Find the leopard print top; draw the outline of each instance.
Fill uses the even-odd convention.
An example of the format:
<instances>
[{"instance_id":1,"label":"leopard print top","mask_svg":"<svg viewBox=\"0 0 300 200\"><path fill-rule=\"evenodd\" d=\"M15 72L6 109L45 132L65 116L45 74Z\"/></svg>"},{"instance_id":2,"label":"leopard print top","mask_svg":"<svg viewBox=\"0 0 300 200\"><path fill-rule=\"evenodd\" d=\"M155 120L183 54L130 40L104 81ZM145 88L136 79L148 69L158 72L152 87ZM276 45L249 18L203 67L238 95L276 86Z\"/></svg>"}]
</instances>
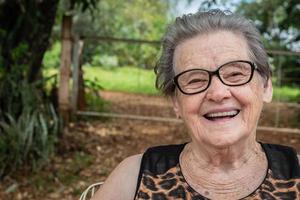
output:
<instances>
[{"instance_id":1,"label":"leopard print top","mask_svg":"<svg viewBox=\"0 0 300 200\"><path fill-rule=\"evenodd\" d=\"M181 145L174 145L155 147L148 149L143 155L136 193L135 200L143 200L147 199L158 200L178 199L193 200L206 200L208 199L195 191L186 181L181 171L179 164L179 156L185 144ZM262 144L262 146L266 153L268 159L269 167L268 172L262 184L252 193L246 197L242 198L244 200L256 200L265 199L269 200L282 199L287 200L296 199L300 199L300 169L298 160L295 151L291 148L278 145Z\"/></svg>"}]
</instances>

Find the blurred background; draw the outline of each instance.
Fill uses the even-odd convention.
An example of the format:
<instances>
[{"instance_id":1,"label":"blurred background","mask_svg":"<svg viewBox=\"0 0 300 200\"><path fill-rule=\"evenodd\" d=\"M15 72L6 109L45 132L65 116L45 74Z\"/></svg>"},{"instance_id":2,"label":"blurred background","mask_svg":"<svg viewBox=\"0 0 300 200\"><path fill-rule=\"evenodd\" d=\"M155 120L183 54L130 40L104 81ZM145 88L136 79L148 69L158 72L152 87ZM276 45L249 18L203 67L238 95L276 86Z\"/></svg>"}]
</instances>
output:
<instances>
[{"instance_id":1,"label":"blurred background","mask_svg":"<svg viewBox=\"0 0 300 200\"><path fill-rule=\"evenodd\" d=\"M261 32L261 36L268 53L273 72L274 97L273 102L265 106L260 122L257 137L261 141L288 145L300 150L300 2L296 0L266 0L262 1L244 0L131 0L127 1L117 0L0 0L0 183L0 199L78 199L82 191L90 184L104 180L113 168L127 156L143 152L147 147L162 144L186 142L188 138L181 122L176 120L170 102L155 89L155 77L153 69L160 52L160 41L167 26L176 16L214 8L235 12L250 18Z\"/></svg>"}]
</instances>

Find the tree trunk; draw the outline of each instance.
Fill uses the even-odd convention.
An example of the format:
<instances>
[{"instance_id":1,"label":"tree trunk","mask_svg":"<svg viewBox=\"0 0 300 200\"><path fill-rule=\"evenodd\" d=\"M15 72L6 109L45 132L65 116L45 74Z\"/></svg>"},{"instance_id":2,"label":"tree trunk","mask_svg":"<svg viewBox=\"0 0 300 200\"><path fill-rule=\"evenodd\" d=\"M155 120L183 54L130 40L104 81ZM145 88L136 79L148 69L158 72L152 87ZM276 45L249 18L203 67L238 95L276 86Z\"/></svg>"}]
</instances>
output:
<instances>
[{"instance_id":1,"label":"tree trunk","mask_svg":"<svg viewBox=\"0 0 300 200\"><path fill-rule=\"evenodd\" d=\"M32 82L42 77L41 76L41 65L44 54L49 44L49 40L55 19L58 2L60 0L42 0L38 1L34 0L23 1L11 0L5 0L0 6L0 17L1 55L3 62L2 64L6 71L11 71L13 67L19 67L24 72L19 74L25 78L30 82Z\"/></svg>"},{"instance_id":2,"label":"tree trunk","mask_svg":"<svg viewBox=\"0 0 300 200\"><path fill-rule=\"evenodd\" d=\"M14 0L5 0L0 2L0 65L2 72L1 81L1 85L5 84L5 90L1 88L0 97L0 118L4 116L4 113L10 113L13 117L17 119L23 111L26 105L21 98L21 91L14 89L16 87L21 84L29 84L41 78L42 78L41 65L43 57L48 45L52 27L54 23L58 2L58 0L28 0L24 1ZM37 90L41 98L44 92L41 86Z\"/></svg>"}]
</instances>

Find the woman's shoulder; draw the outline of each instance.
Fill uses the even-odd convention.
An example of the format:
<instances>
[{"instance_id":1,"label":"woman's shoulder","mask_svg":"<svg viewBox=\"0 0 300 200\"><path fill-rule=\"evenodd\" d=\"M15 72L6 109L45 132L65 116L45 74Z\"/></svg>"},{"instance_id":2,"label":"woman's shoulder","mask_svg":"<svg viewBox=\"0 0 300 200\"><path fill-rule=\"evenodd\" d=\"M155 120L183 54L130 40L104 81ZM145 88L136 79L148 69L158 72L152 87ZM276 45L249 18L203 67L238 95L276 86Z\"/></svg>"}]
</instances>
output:
<instances>
[{"instance_id":1,"label":"woman's shoulder","mask_svg":"<svg viewBox=\"0 0 300 200\"><path fill-rule=\"evenodd\" d=\"M298 161L298 157L297 156L299 155L296 150L292 147L279 144L276 144L262 143L262 146L265 151L266 152L268 156L276 158L284 159L290 161Z\"/></svg>"},{"instance_id":2,"label":"woman's shoulder","mask_svg":"<svg viewBox=\"0 0 300 200\"><path fill-rule=\"evenodd\" d=\"M141 175L144 170L147 170L159 172L166 169L170 167L169 165L174 165L178 163L178 159L179 155L183 148L185 144L179 144L175 145L170 145L154 146L147 149L143 154L139 154L128 157L123 160L112 172L105 181L101 188L96 193L92 200L113 199L133 199L135 194L140 175Z\"/></svg>"},{"instance_id":3,"label":"woman's shoulder","mask_svg":"<svg viewBox=\"0 0 300 200\"><path fill-rule=\"evenodd\" d=\"M293 148L288 146L276 144L262 144L263 149L264 149L268 159L269 167L277 178L283 179L300 178L300 173L299 158L297 154L297 151Z\"/></svg>"},{"instance_id":4,"label":"woman's shoulder","mask_svg":"<svg viewBox=\"0 0 300 200\"><path fill-rule=\"evenodd\" d=\"M128 180L128 178L132 178L136 177L137 174L140 167L141 160L142 158L142 154L138 154L136 155L130 156L126 158L121 162L118 165L113 171L110 176L113 176L120 180L122 178L126 178L124 179Z\"/></svg>"},{"instance_id":5,"label":"woman's shoulder","mask_svg":"<svg viewBox=\"0 0 300 200\"><path fill-rule=\"evenodd\" d=\"M140 165L142 157L142 154L138 154L126 158L115 168L105 181L104 183L94 196L92 200L121 199L133 199L134 197L135 191L136 189L137 179L139 172Z\"/></svg>"},{"instance_id":6,"label":"woman's shoulder","mask_svg":"<svg viewBox=\"0 0 300 200\"><path fill-rule=\"evenodd\" d=\"M137 155L133 155L126 158L117 166L120 168L125 168L125 169L133 167L139 167L140 165L140 164L143 154L135 154Z\"/></svg>"},{"instance_id":7,"label":"woman's shoulder","mask_svg":"<svg viewBox=\"0 0 300 200\"><path fill-rule=\"evenodd\" d=\"M141 171L146 171L150 172L154 174L161 174L163 173L172 167L176 166L178 164L179 160L180 153L181 153L185 145L186 144L171 144L173 145L168 145L156 146L148 148L143 155L141 163Z\"/></svg>"},{"instance_id":8,"label":"woman's shoulder","mask_svg":"<svg viewBox=\"0 0 300 200\"><path fill-rule=\"evenodd\" d=\"M143 155L145 155L142 157L149 156L153 157L168 156L176 156L181 153L185 145L185 143L183 144L172 144L166 145L154 146L147 149Z\"/></svg>"}]
</instances>

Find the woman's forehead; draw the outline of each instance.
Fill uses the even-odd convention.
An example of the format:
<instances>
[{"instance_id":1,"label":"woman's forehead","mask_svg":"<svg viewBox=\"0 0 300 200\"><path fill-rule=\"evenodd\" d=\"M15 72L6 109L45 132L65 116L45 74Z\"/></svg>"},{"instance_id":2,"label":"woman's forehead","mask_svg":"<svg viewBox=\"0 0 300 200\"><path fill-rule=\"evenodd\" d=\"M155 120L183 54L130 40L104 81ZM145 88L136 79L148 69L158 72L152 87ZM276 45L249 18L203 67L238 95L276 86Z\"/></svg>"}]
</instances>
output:
<instances>
[{"instance_id":1,"label":"woman's forehead","mask_svg":"<svg viewBox=\"0 0 300 200\"><path fill-rule=\"evenodd\" d=\"M180 44L176 47L173 60L174 58L175 71L180 71L185 70L191 67L209 67L209 68L217 66L233 60L249 60L249 55L248 53L249 49L246 40L240 35L227 31L220 31L215 33L209 34L199 35L193 38L188 39Z\"/></svg>"}]
</instances>

